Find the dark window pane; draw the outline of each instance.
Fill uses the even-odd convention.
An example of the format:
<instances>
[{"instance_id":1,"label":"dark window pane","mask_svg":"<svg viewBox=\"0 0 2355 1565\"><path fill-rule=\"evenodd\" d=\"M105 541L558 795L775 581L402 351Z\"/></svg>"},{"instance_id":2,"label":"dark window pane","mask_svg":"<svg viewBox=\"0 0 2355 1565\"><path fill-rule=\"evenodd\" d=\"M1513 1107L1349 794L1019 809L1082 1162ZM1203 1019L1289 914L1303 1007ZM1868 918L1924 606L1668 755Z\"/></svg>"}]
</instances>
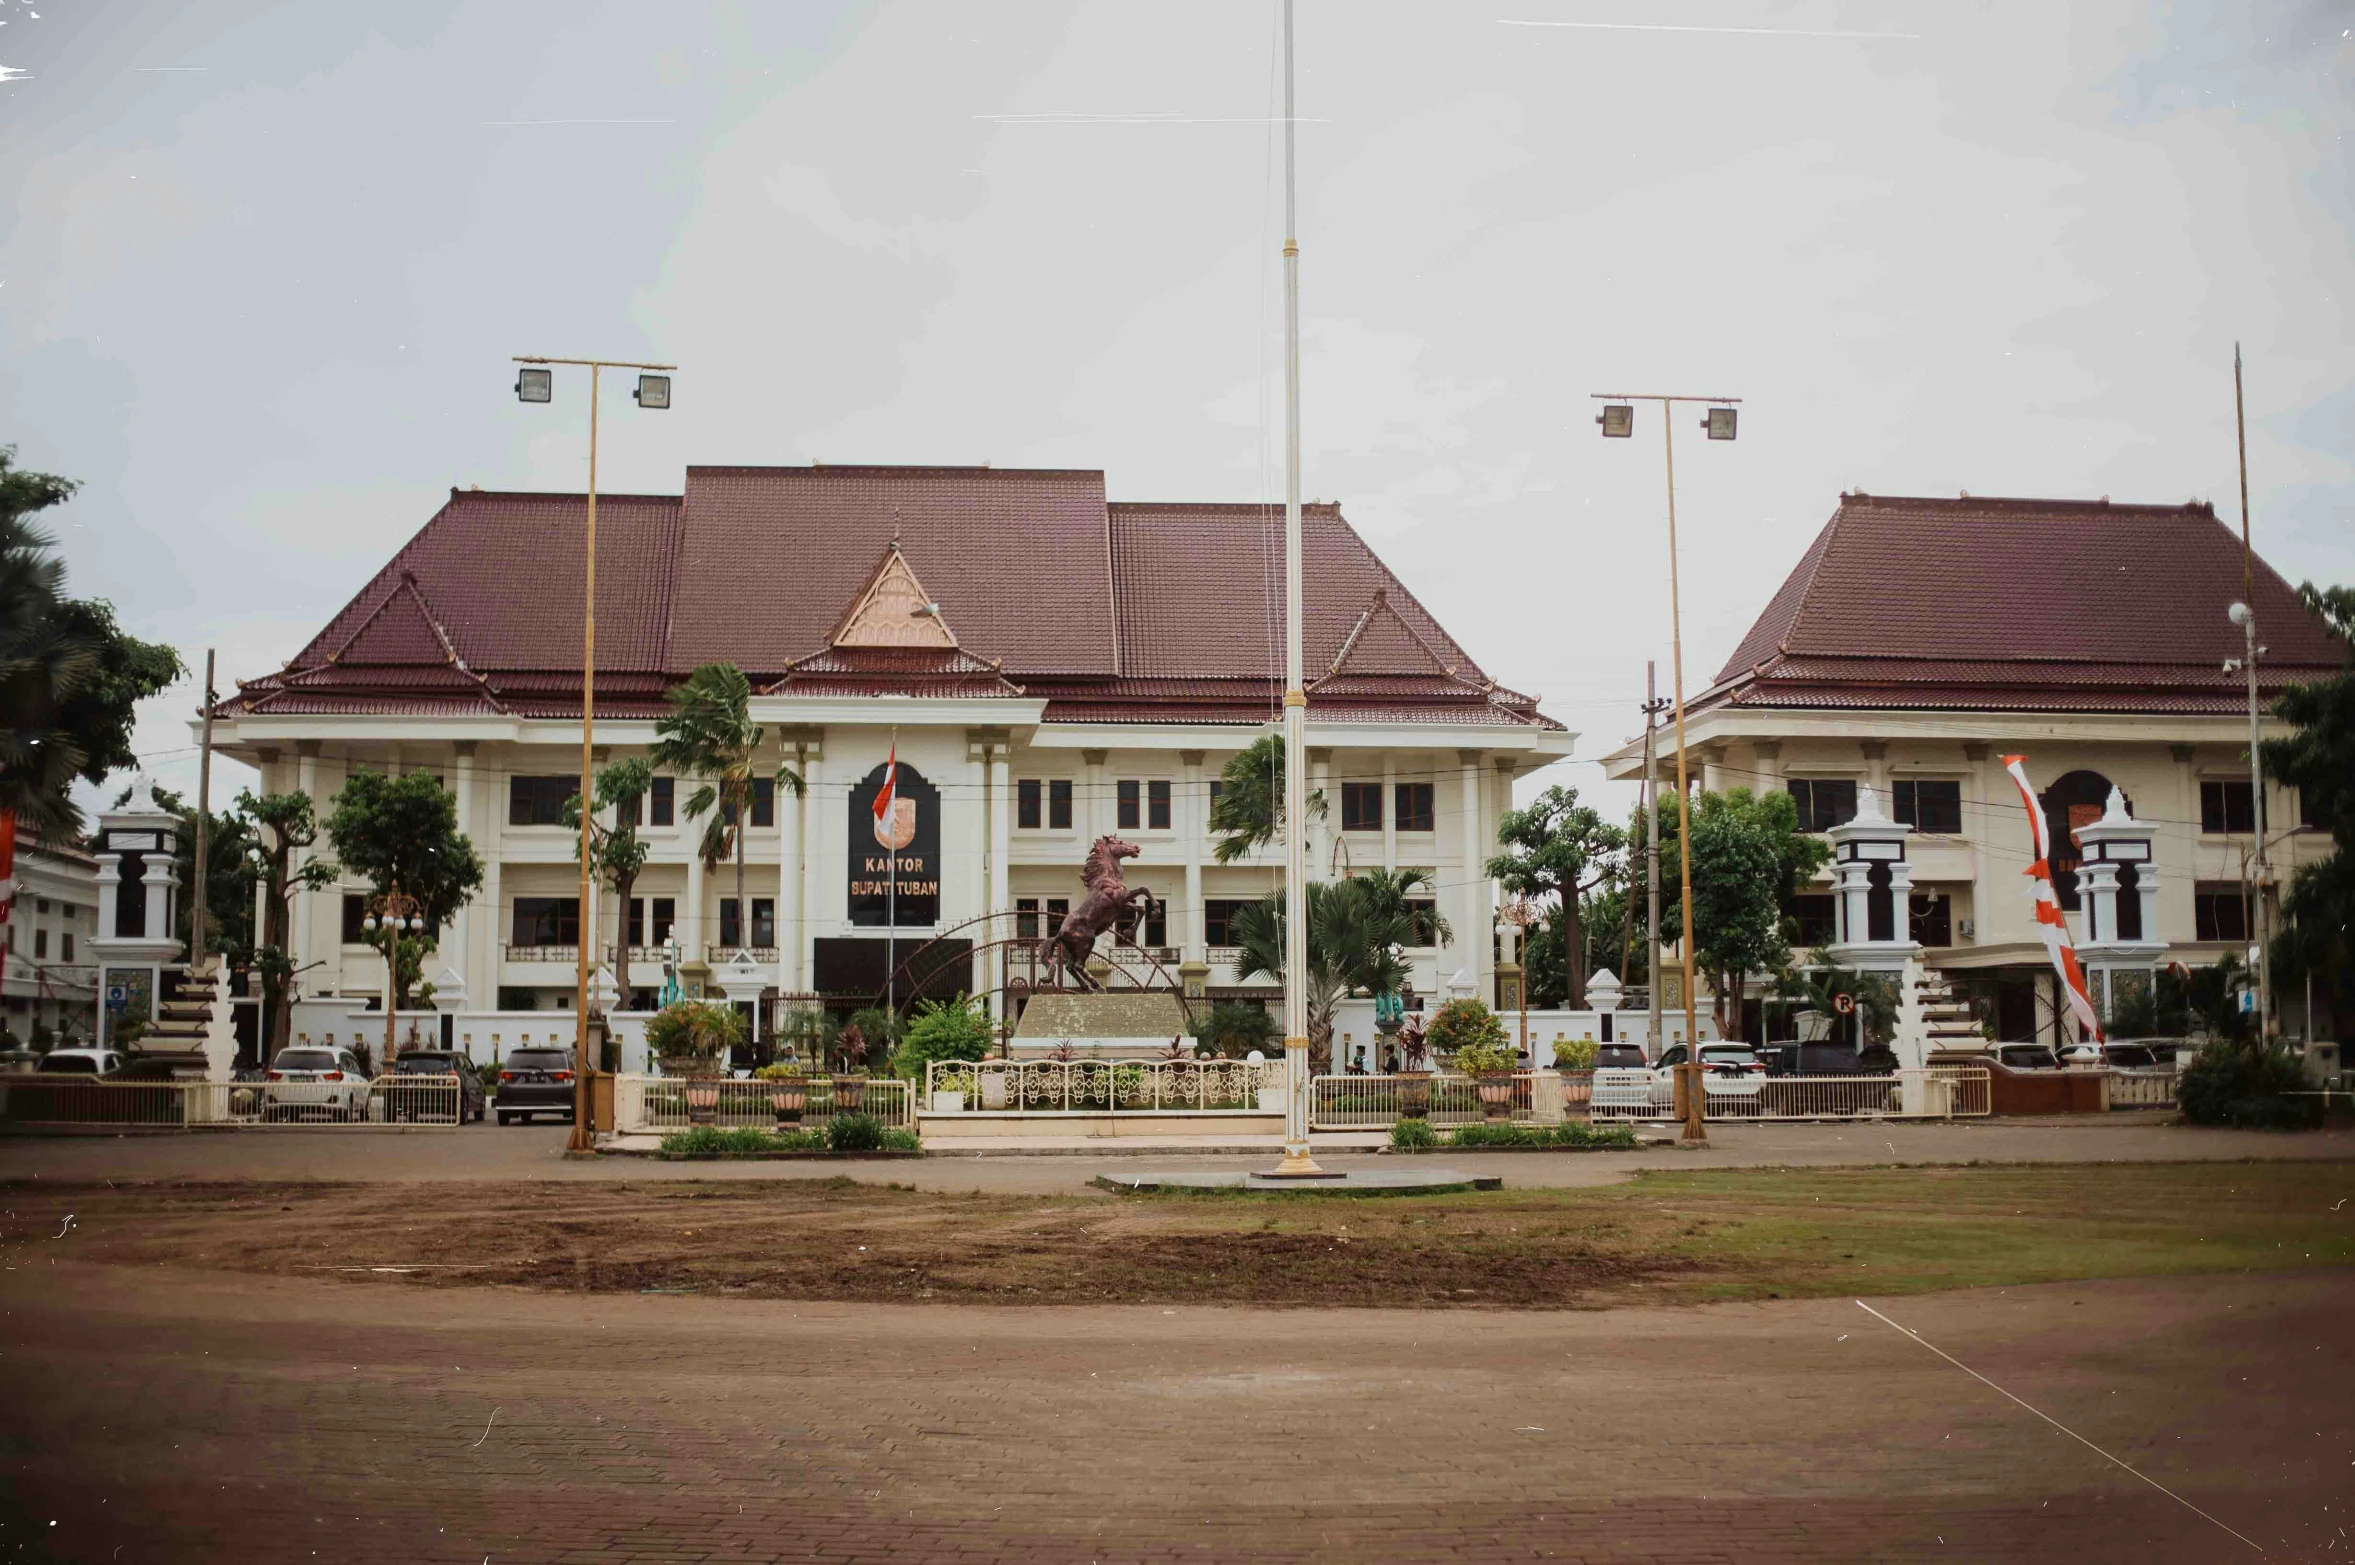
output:
<instances>
[{"instance_id":1,"label":"dark window pane","mask_svg":"<svg viewBox=\"0 0 2355 1565\"><path fill-rule=\"evenodd\" d=\"M750 943L758 947L771 947L776 944L775 921L775 902L773 898L758 897L752 899L752 935Z\"/></svg>"},{"instance_id":2,"label":"dark window pane","mask_svg":"<svg viewBox=\"0 0 2355 1565\"><path fill-rule=\"evenodd\" d=\"M1434 899L1408 899L1406 906L1410 922L1412 943L1419 947L1433 947L1437 945L1437 905Z\"/></svg>"},{"instance_id":3,"label":"dark window pane","mask_svg":"<svg viewBox=\"0 0 2355 1565\"><path fill-rule=\"evenodd\" d=\"M651 900L652 920L650 934L652 943L658 946L666 943L671 939L675 923L675 898L657 897Z\"/></svg>"},{"instance_id":4,"label":"dark window pane","mask_svg":"<svg viewBox=\"0 0 2355 1565\"><path fill-rule=\"evenodd\" d=\"M775 823L775 805L776 783L773 777L753 778L751 806L752 825L757 828L773 827Z\"/></svg>"},{"instance_id":5,"label":"dark window pane","mask_svg":"<svg viewBox=\"0 0 2355 1565\"><path fill-rule=\"evenodd\" d=\"M1382 786L1377 783L1343 783L1342 788L1342 828L1346 831L1378 831L1382 829Z\"/></svg>"},{"instance_id":6,"label":"dark window pane","mask_svg":"<svg viewBox=\"0 0 2355 1565\"><path fill-rule=\"evenodd\" d=\"M653 778L650 799L650 823L655 826L671 826L675 819L675 795L676 779L667 775Z\"/></svg>"},{"instance_id":7,"label":"dark window pane","mask_svg":"<svg viewBox=\"0 0 2355 1565\"><path fill-rule=\"evenodd\" d=\"M1039 901L1035 898L1017 898L1016 903L1016 937L1022 939L1040 939Z\"/></svg>"},{"instance_id":8,"label":"dark window pane","mask_svg":"<svg viewBox=\"0 0 2355 1565\"><path fill-rule=\"evenodd\" d=\"M719 925L718 942L723 946L734 946L740 944L740 904L735 897L723 897L719 904Z\"/></svg>"},{"instance_id":9,"label":"dark window pane","mask_svg":"<svg viewBox=\"0 0 2355 1565\"><path fill-rule=\"evenodd\" d=\"M1024 778L1017 781L1016 825L1023 829L1039 829L1042 824L1042 791L1040 779Z\"/></svg>"},{"instance_id":10,"label":"dark window pane","mask_svg":"<svg viewBox=\"0 0 2355 1565\"><path fill-rule=\"evenodd\" d=\"M1915 943L1931 947L1952 946L1950 900L1942 895L1915 895L1910 898L1910 937Z\"/></svg>"},{"instance_id":11,"label":"dark window pane","mask_svg":"<svg viewBox=\"0 0 2355 1565\"><path fill-rule=\"evenodd\" d=\"M1141 785L1138 780L1124 779L1116 783L1117 814L1116 825L1122 830L1139 830L1142 824Z\"/></svg>"},{"instance_id":12,"label":"dark window pane","mask_svg":"<svg viewBox=\"0 0 2355 1565\"><path fill-rule=\"evenodd\" d=\"M511 933L512 944L519 946L556 946L577 944L579 937L579 903L577 897L519 897L515 899Z\"/></svg>"},{"instance_id":13,"label":"dark window pane","mask_svg":"<svg viewBox=\"0 0 2355 1565\"><path fill-rule=\"evenodd\" d=\"M1836 898L1829 894L1806 893L1791 898L1791 913L1796 927L1795 942L1799 947L1811 949L1836 943Z\"/></svg>"},{"instance_id":14,"label":"dark window pane","mask_svg":"<svg viewBox=\"0 0 2355 1565\"><path fill-rule=\"evenodd\" d=\"M341 939L344 944L359 944L365 941L366 896L360 894L346 894L342 897L341 912Z\"/></svg>"},{"instance_id":15,"label":"dark window pane","mask_svg":"<svg viewBox=\"0 0 2355 1565\"><path fill-rule=\"evenodd\" d=\"M518 776L510 778L510 811L508 824L516 826L562 825L565 803L578 793L577 779L567 776Z\"/></svg>"},{"instance_id":16,"label":"dark window pane","mask_svg":"<svg viewBox=\"0 0 2355 1565\"><path fill-rule=\"evenodd\" d=\"M1165 779L1149 782L1147 790L1147 829L1162 830L1170 829L1172 824L1171 783Z\"/></svg>"},{"instance_id":17,"label":"dark window pane","mask_svg":"<svg viewBox=\"0 0 2355 1565\"><path fill-rule=\"evenodd\" d=\"M2245 903L2238 888L2218 890L2203 890L2195 892L2195 937L2200 941L2243 942L2249 937Z\"/></svg>"},{"instance_id":18,"label":"dark window pane","mask_svg":"<svg viewBox=\"0 0 2355 1565\"><path fill-rule=\"evenodd\" d=\"M1393 795L1397 830L1404 832L1429 832L1435 830L1435 804L1434 785L1429 783L1400 783L1395 785Z\"/></svg>"},{"instance_id":19,"label":"dark window pane","mask_svg":"<svg viewBox=\"0 0 2355 1565\"><path fill-rule=\"evenodd\" d=\"M1233 919L1243 909L1251 905L1247 899L1206 899L1204 906L1205 944L1212 946L1227 946L1233 944Z\"/></svg>"},{"instance_id":20,"label":"dark window pane","mask_svg":"<svg viewBox=\"0 0 2355 1565\"><path fill-rule=\"evenodd\" d=\"M2208 780L2201 783L2202 832L2209 834L2246 834L2254 831L2254 806L2251 784L2246 780Z\"/></svg>"},{"instance_id":21,"label":"dark window pane","mask_svg":"<svg viewBox=\"0 0 2355 1565\"><path fill-rule=\"evenodd\" d=\"M1068 830L1073 825L1072 782L1067 779L1054 779L1049 782L1049 829Z\"/></svg>"},{"instance_id":22,"label":"dark window pane","mask_svg":"<svg viewBox=\"0 0 2355 1565\"><path fill-rule=\"evenodd\" d=\"M1894 819L1924 833L1955 835L1961 832L1960 782L1944 780L1913 779L1897 781L1893 789Z\"/></svg>"},{"instance_id":23,"label":"dark window pane","mask_svg":"<svg viewBox=\"0 0 2355 1565\"><path fill-rule=\"evenodd\" d=\"M642 947L646 944L645 929L646 898L632 898L629 905L626 942L630 947Z\"/></svg>"}]
</instances>

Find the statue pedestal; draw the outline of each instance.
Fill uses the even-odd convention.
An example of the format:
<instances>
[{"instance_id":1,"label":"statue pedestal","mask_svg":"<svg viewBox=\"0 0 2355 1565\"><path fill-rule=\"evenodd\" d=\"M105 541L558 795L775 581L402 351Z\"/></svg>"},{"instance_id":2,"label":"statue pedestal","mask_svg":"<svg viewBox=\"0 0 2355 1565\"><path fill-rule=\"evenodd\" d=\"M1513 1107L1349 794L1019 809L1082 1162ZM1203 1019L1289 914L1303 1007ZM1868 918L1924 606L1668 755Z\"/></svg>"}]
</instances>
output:
<instances>
[{"instance_id":1,"label":"statue pedestal","mask_svg":"<svg viewBox=\"0 0 2355 1565\"><path fill-rule=\"evenodd\" d=\"M1118 991L1107 993L1056 993L1036 993L1024 1009L1009 1045L1013 1058L1036 1058L1056 1052L1067 1043L1077 1056L1122 1059L1153 1059L1165 1057L1173 1040L1191 1053L1192 1043L1185 1010L1177 995L1164 991Z\"/></svg>"}]
</instances>

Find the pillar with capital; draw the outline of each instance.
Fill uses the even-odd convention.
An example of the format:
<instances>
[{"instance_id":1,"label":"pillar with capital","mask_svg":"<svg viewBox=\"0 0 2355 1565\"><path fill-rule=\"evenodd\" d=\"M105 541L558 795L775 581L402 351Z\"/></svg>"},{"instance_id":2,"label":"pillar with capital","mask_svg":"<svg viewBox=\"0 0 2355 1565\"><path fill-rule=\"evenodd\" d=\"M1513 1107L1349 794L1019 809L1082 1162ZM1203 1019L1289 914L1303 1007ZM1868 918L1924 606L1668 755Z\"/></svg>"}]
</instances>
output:
<instances>
[{"instance_id":1,"label":"pillar with capital","mask_svg":"<svg viewBox=\"0 0 2355 1565\"><path fill-rule=\"evenodd\" d=\"M2078 872L2084 919L2084 938L2075 944L2096 1010L2107 1021L2119 1003L2148 992L2167 947L2156 922L2159 875L2154 849L2157 826L2133 818L2120 789L2112 787L2102 818L2075 831L2084 855Z\"/></svg>"}]
</instances>

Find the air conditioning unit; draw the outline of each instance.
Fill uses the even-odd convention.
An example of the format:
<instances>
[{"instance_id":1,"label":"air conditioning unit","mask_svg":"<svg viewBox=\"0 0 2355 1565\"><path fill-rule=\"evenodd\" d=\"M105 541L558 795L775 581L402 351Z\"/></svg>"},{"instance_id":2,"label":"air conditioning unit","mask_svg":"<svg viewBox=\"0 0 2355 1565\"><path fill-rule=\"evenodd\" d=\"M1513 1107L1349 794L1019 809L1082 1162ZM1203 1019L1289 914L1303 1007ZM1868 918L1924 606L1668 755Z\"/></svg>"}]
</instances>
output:
<instances>
[{"instance_id":1,"label":"air conditioning unit","mask_svg":"<svg viewBox=\"0 0 2355 1565\"><path fill-rule=\"evenodd\" d=\"M1967 918L1958 921L1959 932L1962 938L1967 940L1975 938L1975 924L1973 920Z\"/></svg>"}]
</instances>

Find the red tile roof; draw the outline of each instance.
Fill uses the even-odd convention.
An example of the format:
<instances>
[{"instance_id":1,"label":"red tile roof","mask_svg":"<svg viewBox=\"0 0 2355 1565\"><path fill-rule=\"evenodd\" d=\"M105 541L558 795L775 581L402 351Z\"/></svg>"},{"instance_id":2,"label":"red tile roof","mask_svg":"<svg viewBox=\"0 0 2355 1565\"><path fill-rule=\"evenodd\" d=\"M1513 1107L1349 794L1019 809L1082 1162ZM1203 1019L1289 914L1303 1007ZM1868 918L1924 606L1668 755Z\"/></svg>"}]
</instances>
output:
<instances>
[{"instance_id":1,"label":"red tile roof","mask_svg":"<svg viewBox=\"0 0 2355 1565\"><path fill-rule=\"evenodd\" d=\"M598 504L598 713L613 716L659 715L663 687L702 662L734 661L762 687L791 695L1042 696L1049 722L1260 722L1278 710L1281 691L1282 514L1275 506L1108 503L1097 471L824 466L801 468L689 467L683 496L600 496ZM578 540L586 520L583 496L454 491L448 503L282 673L247 683L229 707L269 713L488 711L560 717L579 710ZM1553 726L1528 698L1497 687L1394 577L1331 504L1304 507L1306 660L1317 719ZM894 538L961 645L955 654L828 645Z\"/></svg>"},{"instance_id":2,"label":"red tile roof","mask_svg":"<svg viewBox=\"0 0 2355 1565\"><path fill-rule=\"evenodd\" d=\"M2124 712L2232 713L2245 708L2244 685L2221 667L2244 647L2225 610L2243 594L2241 541L2204 503L2170 506L1969 497L1937 499L1852 494L1840 504L1697 706L1741 706ZM2340 667L2348 651L2301 605L2289 584L2258 558L2251 593L2266 654L2259 671L2266 689L2326 675Z\"/></svg>"}]
</instances>

